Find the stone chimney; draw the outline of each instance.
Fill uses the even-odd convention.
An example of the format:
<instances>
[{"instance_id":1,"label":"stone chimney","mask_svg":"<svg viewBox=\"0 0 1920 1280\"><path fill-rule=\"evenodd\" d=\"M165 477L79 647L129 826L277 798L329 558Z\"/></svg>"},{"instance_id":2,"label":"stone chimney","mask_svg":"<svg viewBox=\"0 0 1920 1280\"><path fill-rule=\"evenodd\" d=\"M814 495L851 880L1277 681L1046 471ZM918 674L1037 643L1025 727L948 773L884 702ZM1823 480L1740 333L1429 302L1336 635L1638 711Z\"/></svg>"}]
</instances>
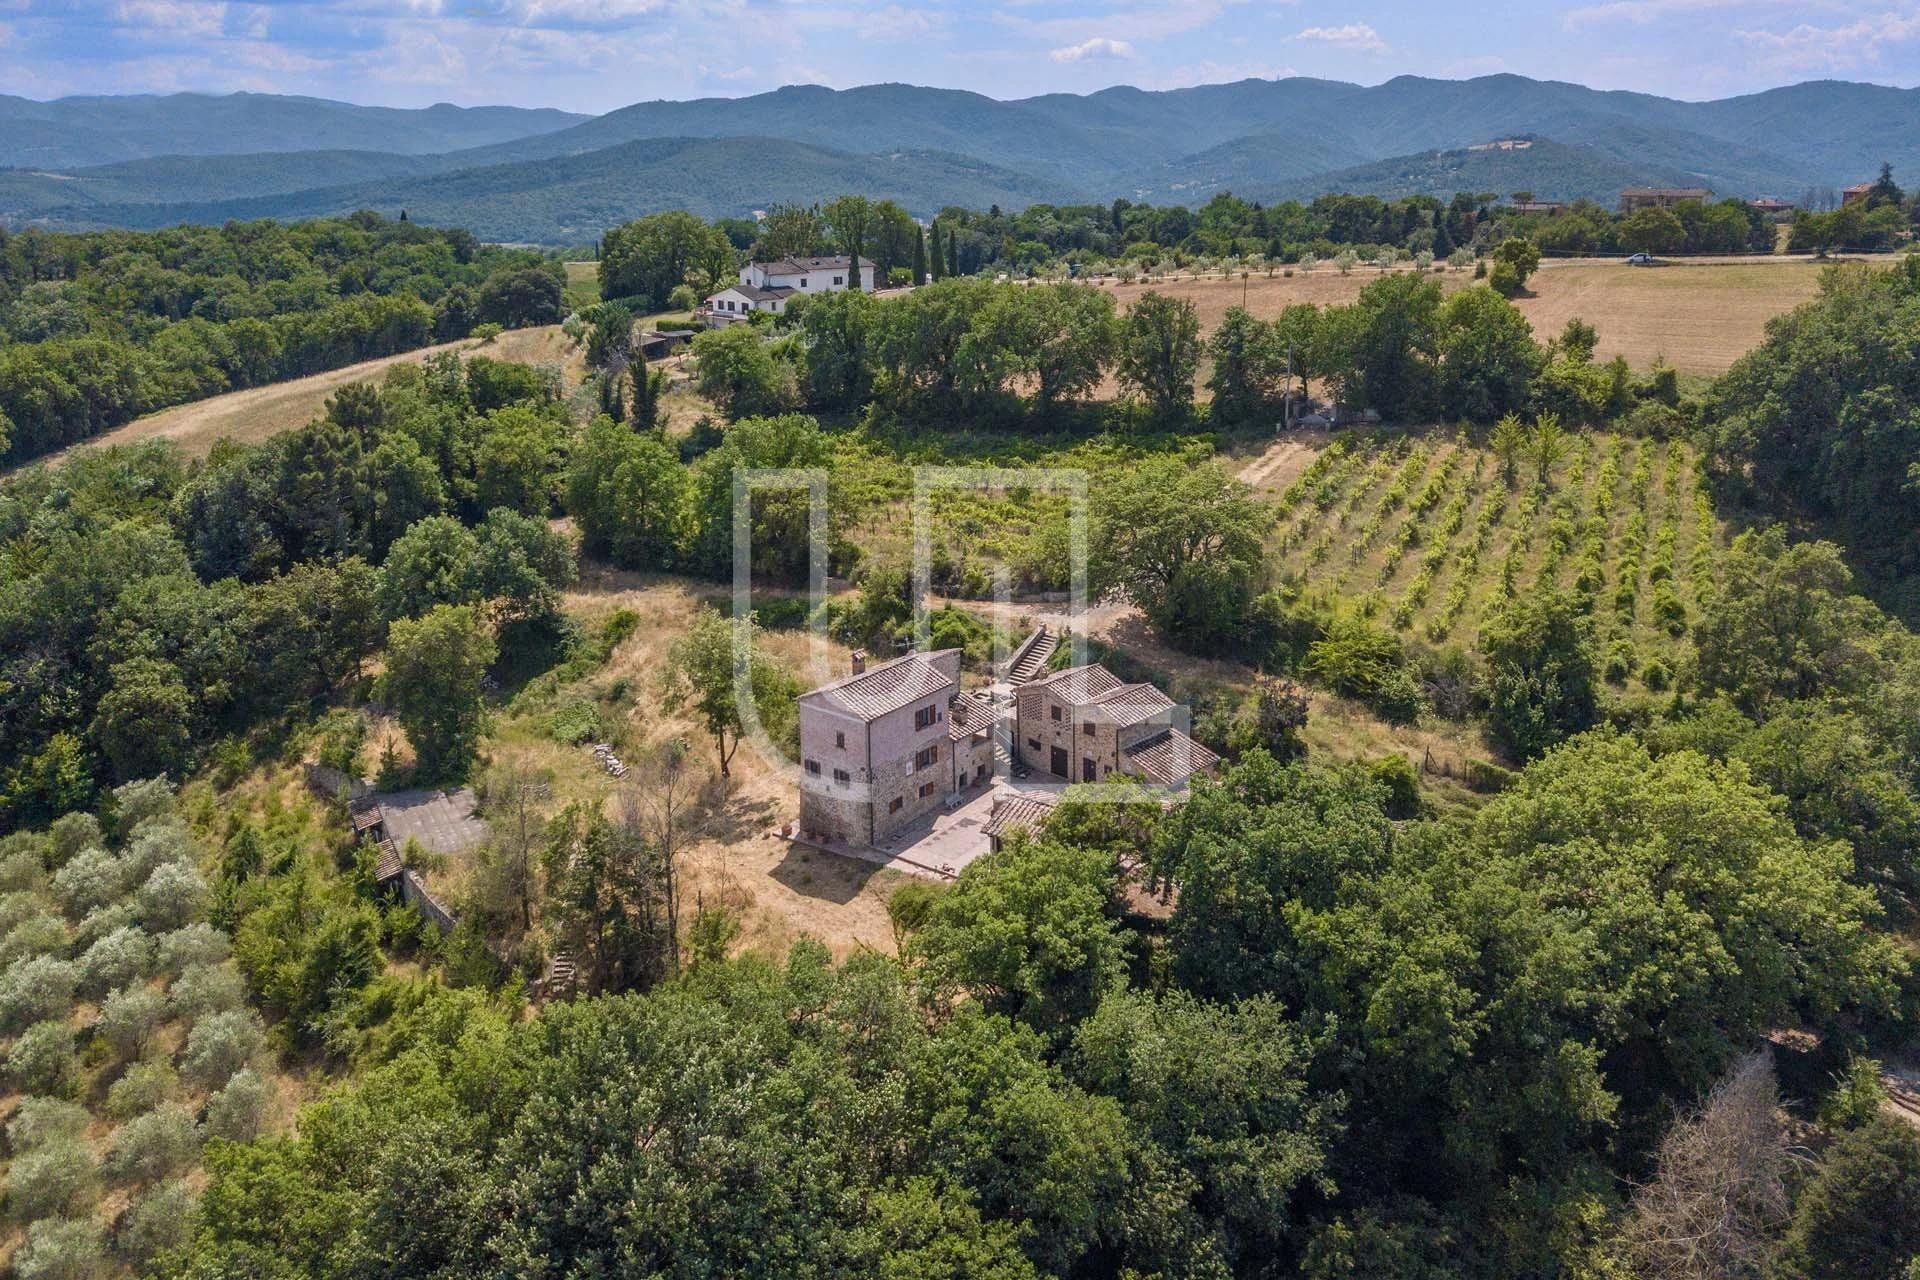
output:
<instances>
[{"instance_id":1,"label":"stone chimney","mask_svg":"<svg viewBox=\"0 0 1920 1280\"><path fill-rule=\"evenodd\" d=\"M865 673L867 655L865 650L854 650L851 655L851 674L858 675Z\"/></svg>"}]
</instances>

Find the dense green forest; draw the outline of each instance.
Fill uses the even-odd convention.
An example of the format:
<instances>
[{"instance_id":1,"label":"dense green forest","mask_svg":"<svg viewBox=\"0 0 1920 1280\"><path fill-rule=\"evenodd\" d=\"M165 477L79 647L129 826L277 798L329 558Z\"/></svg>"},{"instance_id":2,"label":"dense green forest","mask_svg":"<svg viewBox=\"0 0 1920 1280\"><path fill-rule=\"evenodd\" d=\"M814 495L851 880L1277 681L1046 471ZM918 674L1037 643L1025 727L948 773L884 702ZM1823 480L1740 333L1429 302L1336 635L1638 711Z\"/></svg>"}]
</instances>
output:
<instances>
[{"instance_id":1,"label":"dense green forest","mask_svg":"<svg viewBox=\"0 0 1920 1280\"><path fill-rule=\"evenodd\" d=\"M0 229L0 459L22 461L92 436L154 409L466 336L481 323L515 327L561 320L563 277L538 254L485 247L467 232L434 230L366 215L287 226L268 222L140 233L108 232L74 235Z\"/></svg>"}]
</instances>

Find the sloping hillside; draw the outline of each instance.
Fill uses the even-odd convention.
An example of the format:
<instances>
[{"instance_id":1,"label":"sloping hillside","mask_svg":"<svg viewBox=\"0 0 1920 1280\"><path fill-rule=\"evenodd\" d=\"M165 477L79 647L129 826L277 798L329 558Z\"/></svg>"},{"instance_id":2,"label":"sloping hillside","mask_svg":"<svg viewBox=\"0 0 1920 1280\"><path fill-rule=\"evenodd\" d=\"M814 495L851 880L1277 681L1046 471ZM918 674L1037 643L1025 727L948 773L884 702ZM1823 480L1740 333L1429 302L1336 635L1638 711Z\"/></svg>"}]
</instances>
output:
<instances>
[{"instance_id":1,"label":"sloping hillside","mask_svg":"<svg viewBox=\"0 0 1920 1280\"><path fill-rule=\"evenodd\" d=\"M428 224L462 225L485 239L508 242L575 243L593 240L609 225L662 209L687 209L706 217L741 215L780 201L813 202L830 193L855 192L898 200L912 210L936 210L960 193L979 202L1020 207L1032 202L1067 198L1070 188L953 154L930 151L857 156L777 139L647 139L575 156L470 169L410 179L345 185L261 197L187 203L106 204L54 210L55 218L84 225L165 226L183 221L217 223L232 219L313 217L371 207Z\"/></svg>"},{"instance_id":2,"label":"sloping hillside","mask_svg":"<svg viewBox=\"0 0 1920 1280\"><path fill-rule=\"evenodd\" d=\"M315 98L249 93L218 95L184 94L61 98L47 103L0 95L0 167L65 168L168 155L215 155L294 150L375 150L405 154L431 154L482 146L567 127L587 117L559 110L493 106L468 109L441 103L424 109L377 108Z\"/></svg>"}]
</instances>

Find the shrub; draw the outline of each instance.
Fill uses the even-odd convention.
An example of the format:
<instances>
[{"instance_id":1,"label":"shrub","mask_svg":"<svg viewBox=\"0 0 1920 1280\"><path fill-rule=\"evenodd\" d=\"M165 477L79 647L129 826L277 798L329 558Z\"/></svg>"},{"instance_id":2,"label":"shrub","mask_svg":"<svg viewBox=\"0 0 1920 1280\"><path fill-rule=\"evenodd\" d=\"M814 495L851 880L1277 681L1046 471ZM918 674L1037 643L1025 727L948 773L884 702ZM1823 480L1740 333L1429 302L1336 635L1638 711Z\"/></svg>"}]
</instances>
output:
<instances>
[{"instance_id":1,"label":"shrub","mask_svg":"<svg viewBox=\"0 0 1920 1280\"><path fill-rule=\"evenodd\" d=\"M72 942L74 947L83 951L95 942L120 929L138 924L135 906L130 901L118 901L98 908L87 914L74 929Z\"/></svg>"},{"instance_id":2,"label":"shrub","mask_svg":"<svg viewBox=\"0 0 1920 1280\"><path fill-rule=\"evenodd\" d=\"M174 792L172 784L163 776L123 784L112 792L111 818L113 829L122 837L133 832L146 820L172 812Z\"/></svg>"},{"instance_id":3,"label":"shrub","mask_svg":"<svg viewBox=\"0 0 1920 1280\"><path fill-rule=\"evenodd\" d=\"M43 887L46 879L44 865L37 853L29 849L19 849L0 857L0 893L27 890L38 890Z\"/></svg>"},{"instance_id":4,"label":"shrub","mask_svg":"<svg viewBox=\"0 0 1920 1280\"><path fill-rule=\"evenodd\" d=\"M196 850L186 831L172 820L147 824L130 843L122 855L125 883L132 885L142 883L159 867L172 864L192 867Z\"/></svg>"},{"instance_id":5,"label":"shrub","mask_svg":"<svg viewBox=\"0 0 1920 1280\"><path fill-rule=\"evenodd\" d=\"M142 1053L167 1016L167 1001L162 995L143 983L116 991L108 996L102 1007L98 1027L101 1036L117 1056L124 1058L136 1057Z\"/></svg>"},{"instance_id":6,"label":"shrub","mask_svg":"<svg viewBox=\"0 0 1920 1280\"><path fill-rule=\"evenodd\" d=\"M156 867L139 891L139 905L143 918L152 929L163 930L177 928L186 924L201 910L206 894L206 883L193 868L182 863L170 862Z\"/></svg>"},{"instance_id":7,"label":"shrub","mask_svg":"<svg viewBox=\"0 0 1920 1280\"><path fill-rule=\"evenodd\" d=\"M62 1020L47 1020L35 1024L22 1033L8 1051L5 1064L8 1081L13 1088L22 1092L65 1097L73 1088L79 1073L71 1025Z\"/></svg>"},{"instance_id":8,"label":"shrub","mask_svg":"<svg viewBox=\"0 0 1920 1280\"><path fill-rule=\"evenodd\" d=\"M1494 793L1504 790L1514 782L1517 776L1514 772L1489 761L1473 760L1467 764L1465 781L1470 790L1481 793Z\"/></svg>"},{"instance_id":9,"label":"shrub","mask_svg":"<svg viewBox=\"0 0 1920 1280\"><path fill-rule=\"evenodd\" d=\"M154 948L150 935L140 929L128 926L115 929L88 947L78 961L81 992L95 997L143 978L153 970Z\"/></svg>"},{"instance_id":10,"label":"shrub","mask_svg":"<svg viewBox=\"0 0 1920 1280\"><path fill-rule=\"evenodd\" d=\"M1388 796L1384 809L1388 817L1400 820L1412 819L1418 816L1422 808L1418 775L1414 765L1406 757L1396 753L1371 762L1366 769L1372 779L1386 788Z\"/></svg>"},{"instance_id":11,"label":"shrub","mask_svg":"<svg viewBox=\"0 0 1920 1280\"><path fill-rule=\"evenodd\" d=\"M253 1068L243 1068L232 1076L224 1088L210 1098L207 1105L206 1126L208 1135L238 1142L250 1141L258 1135L270 1101L269 1086Z\"/></svg>"},{"instance_id":12,"label":"shrub","mask_svg":"<svg viewBox=\"0 0 1920 1280\"><path fill-rule=\"evenodd\" d=\"M80 851L54 875L52 882L53 891L70 918L78 921L96 908L114 902L125 892L127 886L123 863L104 849L94 847Z\"/></svg>"},{"instance_id":13,"label":"shrub","mask_svg":"<svg viewBox=\"0 0 1920 1280\"><path fill-rule=\"evenodd\" d=\"M89 1124L89 1117L85 1109L70 1101L42 1096L24 1098L5 1127L9 1146L16 1157L41 1146L59 1142L79 1140Z\"/></svg>"},{"instance_id":14,"label":"shrub","mask_svg":"<svg viewBox=\"0 0 1920 1280\"><path fill-rule=\"evenodd\" d=\"M90 1218L61 1218L37 1220L28 1227L24 1243L14 1258L14 1276L19 1280L85 1280L98 1274L103 1259L104 1234L99 1224Z\"/></svg>"},{"instance_id":15,"label":"shrub","mask_svg":"<svg viewBox=\"0 0 1920 1280\"><path fill-rule=\"evenodd\" d=\"M1661 659L1655 659L1647 664L1642 673L1642 679L1647 688L1656 692L1665 690L1670 686L1672 677L1667 663Z\"/></svg>"},{"instance_id":16,"label":"shrub","mask_svg":"<svg viewBox=\"0 0 1920 1280\"><path fill-rule=\"evenodd\" d=\"M129 1121L116 1132L106 1162L106 1169L117 1178L149 1181L177 1173L191 1164L198 1155L199 1137L191 1113L177 1103L165 1103Z\"/></svg>"},{"instance_id":17,"label":"shrub","mask_svg":"<svg viewBox=\"0 0 1920 1280\"><path fill-rule=\"evenodd\" d=\"M65 922L50 913L43 912L23 920L12 928L0 942L0 965L9 965L19 960L42 955L63 956L71 943Z\"/></svg>"},{"instance_id":18,"label":"shrub","mask_svg":"<svg viewBox=\"0 0 1920 1280\"><path fill-rule=\"evenodd\" d=\"M105 1111L111 1118L123 1122L155 1109L175 1096L178 1086L178 1077L170 1062L155 1059L134 1062L109 1089L105 1101Z\"/></svg>"},{"instance_id":19,"label":"shrub","mask_svg":"<svg viewBox=\"0 0 1920 1280\"><path fill-rule=\"evenodd\" d=\"M9 1171L7 1194L8 1211L16 1221L25 1222L89 1210L98 1193L98 1171L92 1152L78 1138L66 1137L44 1143L12 1161Z\"/></svg>"},{"instance_id":20,"label":"shrub","mask_svg":"<svg viewBox=\"0 0 1920 1280\"><path fill-rule=\"evenodd\" d=\"M212 1014L196 1023L188 1037L182 1057L182 1071L185 1078L201 1087L212 1089L222 1085L265 1048L265 1035L259 1020L250 1010L232 1010Z\"/></svg>"},{"instance_id":21,"label":"shrub","mask_svg":"<svg viewBox=\"0 0 1920 1280\"><path fill-rule=\"evenodd\" d=\"M169 992L170 1003L178 1014L195 1020L240 1008L245 1002L245 984L233 965L224 962L216 964L196 964L187 966L171 985Z\"/></svg>"},{"instance_id":22,"label":"shrub","mask_svg":"<svg viewBox=\"0 0 1920 1280\"><path fill-rule=\"evenodd\" d=\"M22 1029L33 1023L67 1016L72 1007L77 975L73 963L50 956L36 956L17 962L0 975L0 1032L10 1032Z\"/></svg>"},{"instance_id":23,"label":"shrub","mask_svg":"<svg viewBox=\"0 0 1920 1280\"><path fill-rule=\"evenodd\" d=\"M82 850L102 846L104 839L99 822L91 813L70 813L54 821L49 828L50 847L49 854L51 865L56 869L63 866Z\"/></svg>"},{"instance_id":24,"label":"shrub","mask_svg":"<svg viewBox=\"0 0 1920 1280\"><path fill-rule=\"evenodd\" d=\"M1341 694L1361 700L1392 723L1409 723L1419 717L1422 697L1410 673L1398 638L1362 619L1350 617L1337 620L1327 627L1324 637L1309 647L1303 669Z\"/></svg>"},{"instance_id":25,"label":"shrub","mask_svg":"<svg viewBox=\"0 0 1920 1280\"><path fill-rule=\"evenodd\" d=\"M1634 670L1636 659L1635 649L1631 641L1624 638L1617 638L1610 643L1603 669L1603 676L1610 684L1619 685L1624 683Z\"/></svg>"},{"instance_id":26,"label":"shrub","mask_svg":"<svg viewBox=\"0 0 1920 1280\"><path fill-rule=\"evenodd\" d=\"M159 971L175 975L181 974L191 966L216 965L228 958L231 949L229 937L226 933L205 922L198 922L161 935L157 940L156 957Z\"/></svg>"},{"instance_id":27,"label":"shrub","mask_svg":"<svg viewBox=\"0 0 1920 1280\"><path fill-rule=\"evenodd\" d=\"M131 1205L115 1224L112 1243L115 1254L130 1267L141 1269L162 1252L181 1247L189 1241L193 1230L196 1204L192 1191L184 1181L174 1179L158 1185Z\"/></svg>"}]
</instances>

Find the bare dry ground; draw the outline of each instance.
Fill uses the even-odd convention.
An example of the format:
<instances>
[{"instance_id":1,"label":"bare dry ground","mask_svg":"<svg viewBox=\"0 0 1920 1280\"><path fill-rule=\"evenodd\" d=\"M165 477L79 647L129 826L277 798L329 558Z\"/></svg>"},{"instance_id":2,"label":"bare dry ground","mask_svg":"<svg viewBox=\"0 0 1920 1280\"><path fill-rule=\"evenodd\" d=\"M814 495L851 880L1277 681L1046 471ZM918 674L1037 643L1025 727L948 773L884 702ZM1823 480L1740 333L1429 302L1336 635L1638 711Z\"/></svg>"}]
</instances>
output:
<instances>
[{"instance_id":1,"label":"bare dry ground","mask_svg":"<svg viewBox=\"0 0 1920 1280\"><path fill-rule=\"evenodd\" d=\"M1640 369L1661 358L1686 374L1717 375L1764 339L1766 321L1814 297L1823 265L1805 257L1707 259L1647 268L1630 267L1618 261L1575 259L1546 261L1530 282L1529 294L1515 300L1541 339L1556 335L1570 318L1581 318L1598 330L1600 359L1623 355ZM1325 263L1312 271L1241 278L1179 277L1123 285L1104 281L1124 305L1148 290L1194 301L1205 333L1213 331L1229 308L1245 303L1253 313L1267 319L1293 303L1336 304L1350 302L1382 271L1364 266L1344 276ZM1470 272L1448 270L1434 275L1448 293L1475 283Z\"/></svg>"},{"instance_id":2,"label":"bare dry ground","mask_svg":"<svg viewBox=\"0 0 1920 1280\"><path fill-rule=\"evenodd\" d=\"M891 953L893 940L885 902L904 877L866 862L793 846L778 836L780 827L798 817L798 787L747 744L733 757L729 778L720 779L712 739L689 718L666 711L657 684L670 644L688 629L701 602L719 603L728 588L670 576L627 572L588 562L565 604L569 612L590 624L619 608L635 610L643 623L587 683L592 694L622 693L609 701L621 718L612 734L636 784L642 784L649 754L670 738L683 738L692 748L692 770L700 788L682 858L682 902L689 913L704 905L726 905L743 923L740 945L778 956L801 935L817 938L841 958L863 947ZM486 744L492 760L553 772L555 802L582 800L605 804L614 813L623 801L618 786L599 769L587 748L565 746L542 733L536 724L506 723ZM772 632L763 637L769 650L811 688L807 633ZM828 658L832 675L845 674L850 658L843 645L831 644Z\"/></svg>"}]
</instances>

